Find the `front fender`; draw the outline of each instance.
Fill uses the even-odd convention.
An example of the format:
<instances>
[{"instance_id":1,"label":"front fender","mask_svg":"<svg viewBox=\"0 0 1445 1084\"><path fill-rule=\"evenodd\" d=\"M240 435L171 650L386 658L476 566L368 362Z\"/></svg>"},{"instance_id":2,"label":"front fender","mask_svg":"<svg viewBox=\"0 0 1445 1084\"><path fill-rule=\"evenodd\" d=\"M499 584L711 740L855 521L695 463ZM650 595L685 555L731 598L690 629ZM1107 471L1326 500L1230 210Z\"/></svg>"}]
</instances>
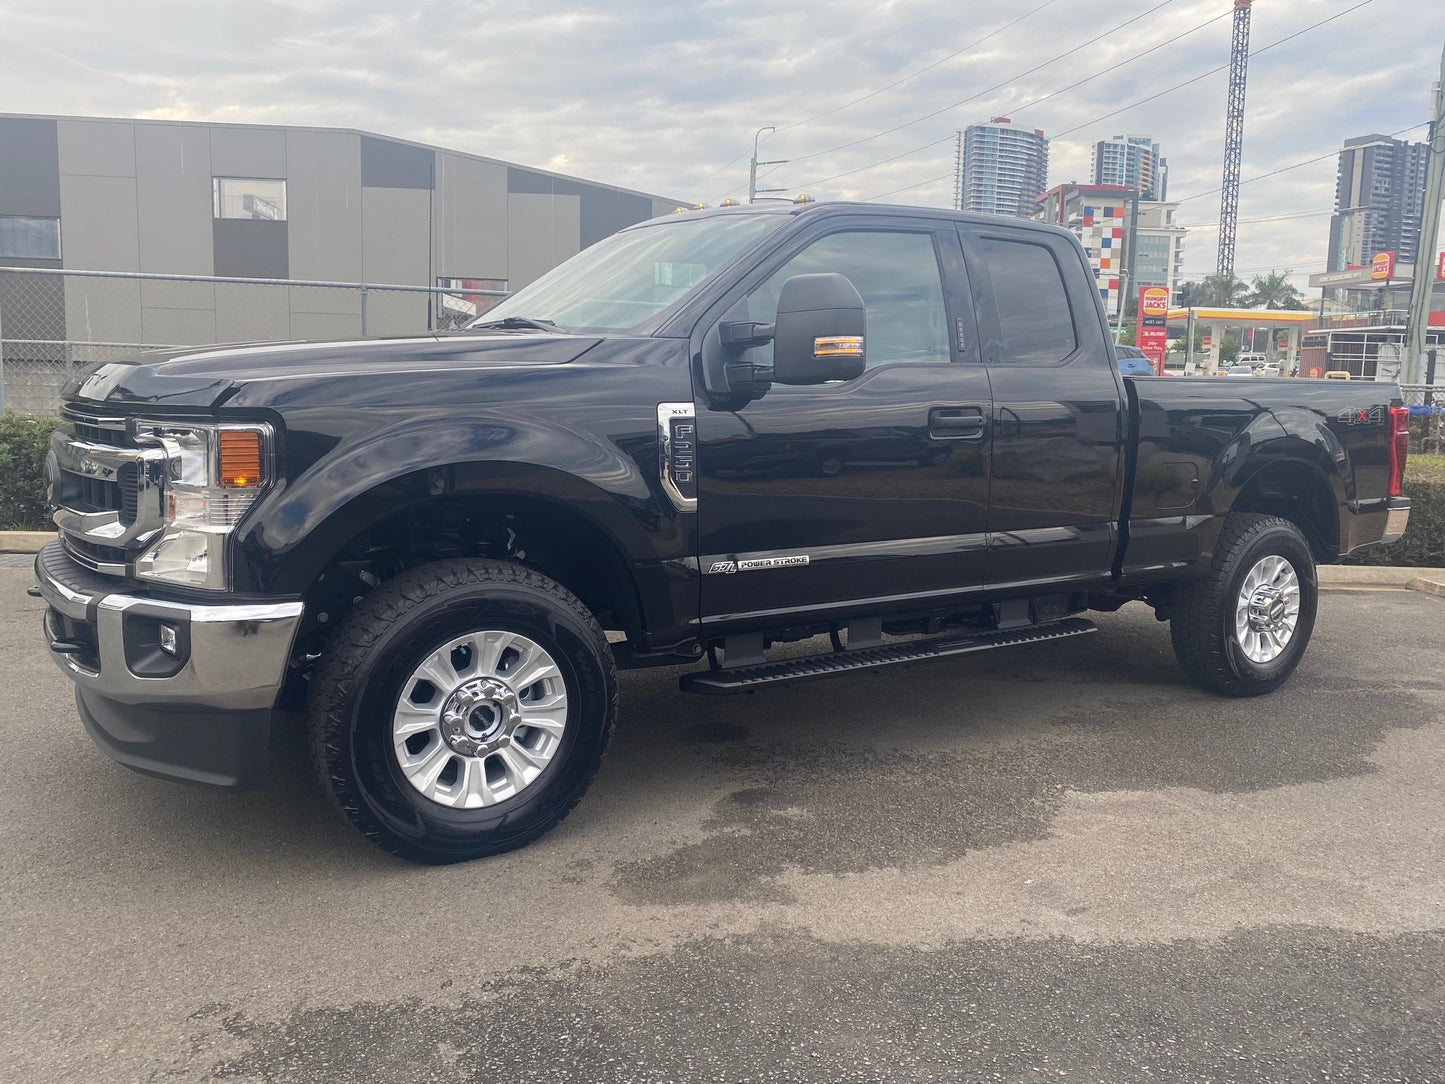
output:
<instances>
[{"instance_id":1,"label":"front fender","mask_svg":"<svg viewBox=\"0 0 1445 1084\"><path fill-rule=\"evenodd\" d=\"M405 509L442 496L478 493L517 494L564 504L596 525L631 562L650 556L669 558L684 547L680 526L651 473L638 462L655 458L655 435L639 436L629 449L559 422L522 412L505 416L491 412L460 418L450 409L419 417L415 413L377 431L352 433L261 504L238 538L238 587L266 593L297 593L307 588L337 551L366 528Z\"/></svg>"}]
</instances>

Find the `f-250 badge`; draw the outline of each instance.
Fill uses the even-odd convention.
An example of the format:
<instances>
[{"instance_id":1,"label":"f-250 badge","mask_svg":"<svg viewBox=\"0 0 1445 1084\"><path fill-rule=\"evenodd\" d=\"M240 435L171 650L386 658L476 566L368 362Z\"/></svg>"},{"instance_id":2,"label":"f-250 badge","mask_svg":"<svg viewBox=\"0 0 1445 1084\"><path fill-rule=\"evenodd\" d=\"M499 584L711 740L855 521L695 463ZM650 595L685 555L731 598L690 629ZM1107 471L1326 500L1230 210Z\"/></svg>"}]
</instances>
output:
<instances>
[{"instance_id":1,"label":"f-250 badge","mask_svg":"<svg viewBox=\"0 0 1445 1084\"><path fill-rule=\"evenodd\" d=\"M1382 424L1384 420L1384 408L1381 404L1366 408L1344 408L1339 411L1336 419L1339 424L1348 425Z\"/></svg>"}]
</instances>

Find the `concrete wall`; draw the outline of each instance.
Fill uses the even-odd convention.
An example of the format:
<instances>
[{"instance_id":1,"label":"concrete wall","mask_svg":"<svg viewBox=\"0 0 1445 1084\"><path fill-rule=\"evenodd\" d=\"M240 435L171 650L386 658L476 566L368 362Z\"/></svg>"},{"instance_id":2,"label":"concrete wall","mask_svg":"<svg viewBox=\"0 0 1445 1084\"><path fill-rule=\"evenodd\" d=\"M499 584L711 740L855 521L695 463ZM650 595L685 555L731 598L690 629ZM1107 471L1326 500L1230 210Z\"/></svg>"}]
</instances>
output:
<instances>
[{"instance_id":1,"label":"concrete wall","mask_svg":"<svg viewBox=\"0 0 1445 1084\"><path fill-rule=\"evenodd\" d=\"M673 211L676 202L467 155L351 131L150 121L0 116L0 214L59 216L63 266L75 269L428 285L443 277L504 280L514 291L592 243L631 223ZM244 339L356 335L362 327L357 291L67 278L62 288L46 292L46 318L28 316L31 326L64 326L66 338L125 343L193 344ZM285 221L214 219L212 185L215 177L285 180L287 211ZM426 328L434 300L374 291L368 295L368 334L404 333Z\"/></svg>"}]
</instances>

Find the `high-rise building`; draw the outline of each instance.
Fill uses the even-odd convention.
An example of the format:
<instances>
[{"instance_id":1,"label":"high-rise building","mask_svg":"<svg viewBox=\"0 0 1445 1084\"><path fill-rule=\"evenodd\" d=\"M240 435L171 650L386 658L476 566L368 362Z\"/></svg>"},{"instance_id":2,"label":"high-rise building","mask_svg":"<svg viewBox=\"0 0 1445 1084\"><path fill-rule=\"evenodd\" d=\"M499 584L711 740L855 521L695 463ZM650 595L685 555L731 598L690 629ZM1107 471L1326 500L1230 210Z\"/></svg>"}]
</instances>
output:
<instances>
[{"instance_id":1,"label":"high-rise building","mask_svg":"<svg viewBox=\"0 0 1445 1084\"><path fill-rule=\"evenodd\" d=\"M1162 201L1167 199L1168 161L1162 157L1159 145L1150 136L1136 135L1119 135L1096 143L1092 150L1092 176L1094 185L1110 185L1130 188L1141 193L1143 200Z\"/></svg>"},{"instance_id":2,"label":"high-rise building","mask_svg":"<svg viewBox=\"0 0 1445 1084\"><path fill-rule=\"evenodd\" d=\"M1377 134L1347 139L1339 156L1334 215L1331 219L1327 269L1331 271L1369 264L1374 254L1394 250L1397 262L1414 265L1422 209L1429 144L1412 143Z\"/></svg>"},{"instance_id":3,"label":"high-rise building","mask_svg":"<svg viewBox=\"0 0 1445 1084\"><path fill-rule=\"evenodd\" d=\"M955 194L955 207L966 211L1026 218L1031 217L1046 186L1048 159L1048 141L1042 130L1028 129L1015 125L1008 117L994 117L989 123L972 125L958 134Z\"/></svg>"}]
</instances>

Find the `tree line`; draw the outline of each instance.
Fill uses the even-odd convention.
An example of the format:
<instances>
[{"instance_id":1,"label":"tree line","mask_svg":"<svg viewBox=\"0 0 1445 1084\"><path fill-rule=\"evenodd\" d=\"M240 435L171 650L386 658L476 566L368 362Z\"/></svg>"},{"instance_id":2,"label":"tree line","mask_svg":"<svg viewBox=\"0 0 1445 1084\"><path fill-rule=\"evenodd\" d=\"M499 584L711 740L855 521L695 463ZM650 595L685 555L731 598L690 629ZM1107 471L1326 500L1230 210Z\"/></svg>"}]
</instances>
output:
<instances>
[{"instance_id":1,"label":"tree line","mask_svg":"<svg viewBox=\"0 0 1445 1084\"><path fill-rule=\"evenodd\" d=\"M1290 269L1254 276L1250 284L1227 273L1217 273L1204 276L1201 280L1180 283L1170 301L1172 307L1186 308L1193 307L1246 308L1284 310L1303 310L1305 306L1299 290L1289 282Z\"/></svg>"}]
</instances>

